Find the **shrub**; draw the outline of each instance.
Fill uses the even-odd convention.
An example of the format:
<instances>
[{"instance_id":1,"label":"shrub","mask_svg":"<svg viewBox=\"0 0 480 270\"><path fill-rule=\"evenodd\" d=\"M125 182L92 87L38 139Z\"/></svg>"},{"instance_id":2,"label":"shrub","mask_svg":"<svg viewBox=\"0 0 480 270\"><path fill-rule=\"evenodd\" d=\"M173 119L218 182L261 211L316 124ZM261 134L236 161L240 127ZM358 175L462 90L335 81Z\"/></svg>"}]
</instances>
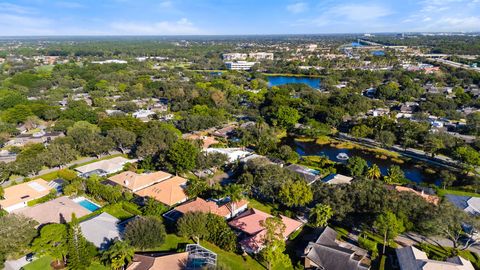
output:
<instances>
[{"instance_id":1,"label":"shrub","mask_svg":"<svg viewBox=\"0 0 480 270\"><path fill-rule=\"evenodd\" d=\"M153 248L157 247L164 243L166 235L165 227L160 219L155 217L140 217L128 223L125 229L125 240L129 242L133 246L142 250Z\"/></svg>"},{"instance_id":2,"label":"shrub","mask_svg":"<svg viewBox=\"0 0 480 270\"><path fill-rule=\"evenodd\" d=\"M376 242L374 241L368 240L368 239L363 237L359 237L358 240L358 242L360 246L361 247L368 250L370 253L371 251L371 259L374 260L378 255L378 247Z\"/></svg>"}]
</instances>

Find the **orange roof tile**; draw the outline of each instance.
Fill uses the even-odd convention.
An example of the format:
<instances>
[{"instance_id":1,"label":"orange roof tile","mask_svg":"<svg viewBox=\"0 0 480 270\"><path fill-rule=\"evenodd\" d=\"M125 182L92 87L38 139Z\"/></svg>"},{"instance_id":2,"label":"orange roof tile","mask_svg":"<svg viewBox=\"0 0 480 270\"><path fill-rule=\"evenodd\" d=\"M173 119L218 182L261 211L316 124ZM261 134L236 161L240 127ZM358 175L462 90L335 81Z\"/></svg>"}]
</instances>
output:
<instances>
[{"instance_id":1,"label":"orange roof tile","mask_svg":"<svg viewBox=\"0 0 480 270\"><path fill-rule=\"evenodd\" d=\"M188 202L176 207L175 210L176 210L184 214L190 212L194 212L196 211L205 213L209 213L228 218L231 214L231 203L229 203L219 206L216 202L212 201L205 201L204 199L197 197L195 200ZM241 200L235 204L235 208L238 209L249 203L245 200Z\"/></svg>"},{"instance_id":2,"label":"orange roof tile","mask_svg":"<svg viewBox=\"0 0 480 270\"><path fill-rule=\"evenodd\" d=\"M135 192L139 196L146 197L150 197L167 205L171 206L184 201L188 198L184 191L183 187L186 183L187 179L177 176L171 178L155 184L148 187Z\"/></svg>"},{"instance_id":3,"label":"orange roof tile","mask_svg":"<svg viewBox=\"0 0 480 270\"><path fill-rule=\"evenodd\" d=\"M0 200L0 204L1 208L7 208L21 203L25 203L32 200L40 198L49 194L49 193L53 188L49 186L47 182L41 178L5 188L4 191L4 199Z\"/></svg>"},{"instance_id":4,"label":"orange roof tile","mask_svg":"<svg viewBox=\"0 0 480 270\"><path fill-rule=\"evenodd\" d=\"M119 174L112 176L107 179L130 190L135 192L136 191L154 184L167 179L171 177L172 175L168 173L161 171L150 173L137 174L137 173L130 171L126 171Z\"/></svg>"}]
</instances>

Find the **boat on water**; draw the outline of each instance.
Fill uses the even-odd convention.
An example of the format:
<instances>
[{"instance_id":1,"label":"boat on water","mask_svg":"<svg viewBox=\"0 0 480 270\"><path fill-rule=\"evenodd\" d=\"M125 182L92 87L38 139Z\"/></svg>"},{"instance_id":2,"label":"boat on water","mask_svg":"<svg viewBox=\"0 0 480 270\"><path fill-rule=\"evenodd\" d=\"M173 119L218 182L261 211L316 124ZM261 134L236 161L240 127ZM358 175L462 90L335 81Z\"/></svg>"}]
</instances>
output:
<instances>
[{"instance_id":1,"label":"boat on water","mask_svg":"<svg viewBox=\"0 0 480 270\"><path fill-rule=\"evenodd\" d=\"M348 160L349 158L349 156L345 153L340 153L335 157L339 160Z\"/></svg>"}]
</instances>

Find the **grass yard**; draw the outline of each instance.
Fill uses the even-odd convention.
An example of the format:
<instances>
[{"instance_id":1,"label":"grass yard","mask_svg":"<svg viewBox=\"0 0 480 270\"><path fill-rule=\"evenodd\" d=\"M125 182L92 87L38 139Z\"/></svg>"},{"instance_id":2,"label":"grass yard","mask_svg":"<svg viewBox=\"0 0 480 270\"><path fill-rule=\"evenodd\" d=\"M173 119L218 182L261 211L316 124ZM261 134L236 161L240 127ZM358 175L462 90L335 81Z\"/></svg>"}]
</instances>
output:
<instances>
[{"instance_id":1,"label":"grass yard","mask_svg":"<svg viewBox=\"0 0 480 270\"><path fill-rule=\"evenodd\" d=\"M117 203L119 204L114 204L108 205L101 209L105 212L121 220L127 219L132 217L136 214L132 213L131 213L123 208L121 203Z\"/></svg>"},{"instance_id":2,"label":"grass yard","mask_svg":"<svg viewBox=\"0 0 480 270\"><path fill-rule=\"evenodd\" d=\"M252 198L248 198L250 208L254 208L267 213L271 214L274 208L275 207L269 204L265 204L258 201Z\"/></svg>"},{"instance_id":3,"label":"grass yard","mask_svg":"<svg viewBox=\"0 0 480 270\"><path fill-rule=\"evenodd\" d=\"M24 270L44 270L53 269L50 265L51 261L52 261L52 257L48 256L44 256L24 266ZM108 270L109 268L103 265L99 262L94 261L87 269L88 270Z\"/></svg>"},{"instance_id":4,"label":"grass yard","mask_svg":"<svg viewBox=\"0 0 480 270\"><path fill-rule=\"evenodd\" d=\"M23 267L26 270L39 270L52 269L50 265L51 261L52 261L52 257L48 256L44 256L28 264Z\"/></svg>"},{"instance_id":5,"label":"grass yard","mask_svg":"<svg viewBox=\"0 0 480 270\"><path fill-rule=\"evenodd\" d=\"M200 245L208 249L217 254L217 265L228 266L228 269L235 270L245 269L250 270L261 270L265 269L262 265L249 256L244 257L238 254L231 252L227 252L214 245L210 243L205 241L201 241ZM186 244L192 244L194 241L180 237L175 234L167 234L164 244L159 247L152 250L153 251L168 251L173 252L182 251Z\"/></svg>"},{"instance_id":6,"label":"grass yard","mask_svg":"<svg viewBox=\"0 0 480 270\"><path fill-rule=\"evenodd\" d=\"M244 257L238 254L231 252L227 252L214 245L209 243L203 240L200 244L204 247L216 253L217 255L217 265L222 266L226 266L232 270L257 270L255 269L261 270L265 269L265 267L248 255Z\"/></svg>"},{"instance_id":7,"label":"grass yard","mask_svg":"<svg viewBox=\"0 0 480 270\"><path fill-rule=\"evenodd\" d=\"M460 191L458 190L440 189L441 188L437 189L437 194L440 196L444 196L448 194L456 195L461 196L478 197L480 197L480 194L472 192Z\"/></svg>"}]
</instances>

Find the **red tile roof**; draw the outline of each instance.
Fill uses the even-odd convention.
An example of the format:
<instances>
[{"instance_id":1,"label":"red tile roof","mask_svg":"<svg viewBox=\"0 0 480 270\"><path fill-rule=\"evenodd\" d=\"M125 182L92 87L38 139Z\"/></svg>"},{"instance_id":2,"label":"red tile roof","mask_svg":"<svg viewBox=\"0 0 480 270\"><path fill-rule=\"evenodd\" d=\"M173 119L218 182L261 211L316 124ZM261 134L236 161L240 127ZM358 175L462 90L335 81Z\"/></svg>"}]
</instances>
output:
<instances>
[{"instance_id":1,"label":"red tile roof","mask_svg":"<svg viewBox=\"0 0 480 270\"><path fill-rule=\"evenodd\" d=\"M265 229L260 223L268 218L273 216L269 214L256 209L252 208L243 213L233 220L229 222L229 225L251 236L240 243L244 246L254 251L257 251L263 247L263 236L265 233ZM291 234L300 228L303 224L302 222L280 215L280 217L285 225L285 230L283 234L285 239Z\"/></svg>"}]
</instances>

